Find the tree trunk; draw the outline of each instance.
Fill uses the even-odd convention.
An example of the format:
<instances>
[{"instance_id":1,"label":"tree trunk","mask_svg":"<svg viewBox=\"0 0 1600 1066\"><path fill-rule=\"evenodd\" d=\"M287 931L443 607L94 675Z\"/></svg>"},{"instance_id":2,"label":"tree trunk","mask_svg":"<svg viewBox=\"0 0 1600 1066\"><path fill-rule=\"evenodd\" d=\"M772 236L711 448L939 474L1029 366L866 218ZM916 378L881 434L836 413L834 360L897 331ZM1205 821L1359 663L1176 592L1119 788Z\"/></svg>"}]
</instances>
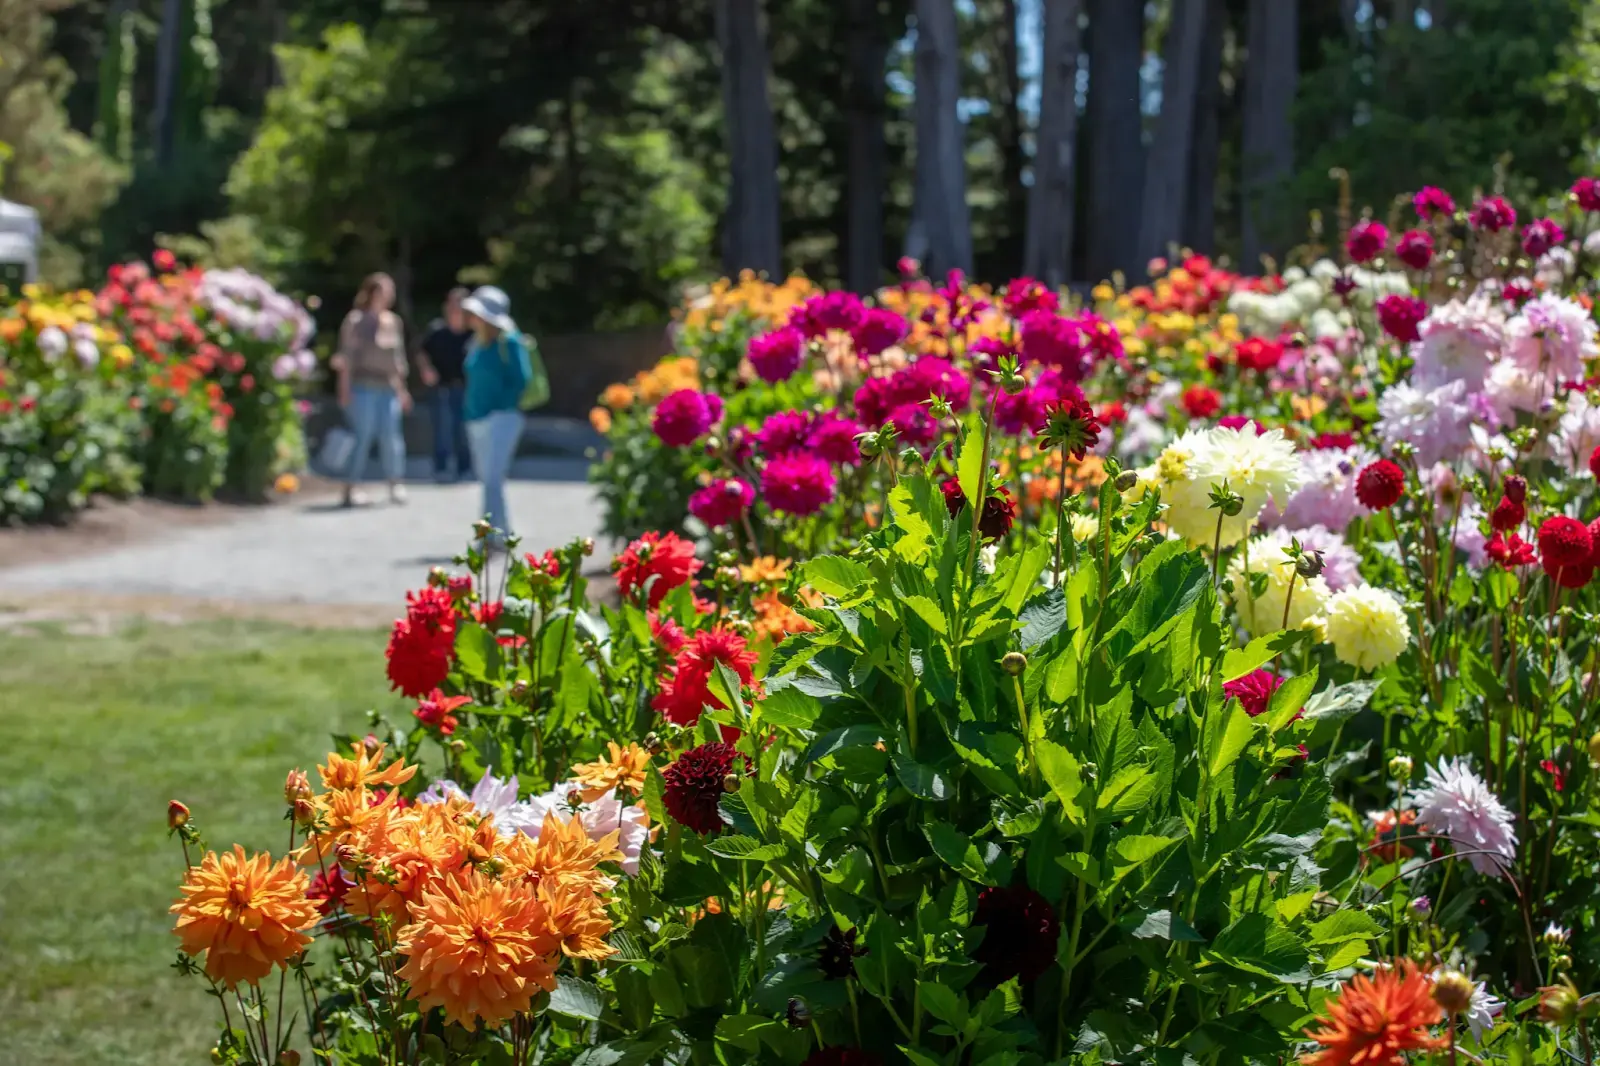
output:
<instances>
[{"instance_id":1,"label":"tree trunk","mask_svg":"<svg viewBox=\"0 0 1600 1066\"><path fill-rule=\"evenodd\" d=\"M1027 158L1023 143L1026 124L1019 105L1022 90L1019 49L1018 0L1001 0L998 30L998 51L1003 69L998 80L1001 120L1000 127L1004 205L1003 220L1004 231L996 249L1001 253L1002 270L1008 277L1015 273L1025 255L1027 219L1031 194L1024 182Z\"/></svg>"},{"instance_id":2,"label":"tree trunk","mask_svg":"<svg viewBox=\"0 0 1600 1066\"><path fill-rule=\"evenodd\" d=\"M170 161L175 141L174 105L177 91L185 0L163 0L161 19L157 43L157 68L152 120L152 132L158 163L164 165Z\"/></svg>"},{"instance_id":3,"label":"tree trunk","mask_svg":"<svg viewBox=\"0 0 1600 1066\"><path fill-rule=\"evenodd\" d=\"M847 11L847 60L850 72L847 93L847 225L844 272L847 287L861 294L875 290L881 280L884 236L883 204L887 167L885 128L886 114L886 68L888 44L877 19L877 0L849 0Z\"/></svg>"},{"instance_id":4,"label":"tree trunk","mask_svg":"<svg viewBox=\"0 0 1600 1066\"><path fill-rule=\"evenodd\" d=\"M916 0L915 97L916 174L915 179L915 219L908 242L919 234L927 249L927 267L933 277L954 269L972 272L972 241L966 191L964 128L957 113L961 54L954 0Z\"/></svg>"},{"instance_id":5,"label":"tree trunk","mask_svg":"<svg viewBox=\"0 0 1600 1066\"><path fill-rule=\"evenodd\" d=\"M724 267L731 276L747 268L777 279L781 273L780 203L776 167L776 141L768 91L768 57L761 24L760 0L717 0L715 9L717 37L722 57L721 75L730 168L728 220L724 244Z\"/></svg>"},{"instance_id":6,"label":"tree trunk","mask_svg":"<svg viewBox=\"0 0 1600 1066\"><path fill-rule=\"evenodd\" d=\"M1195 113L1194 102L1199 79L1208 0L1173 0L1166 44L1162 93L1162 104L1146 169L1139 246L1143 260L1166 255L1169 242L1179 241L1184 230L1184 210L1188 192L1186 188L1194 137Z\"/></svg>"},{"instance_id":7,"label":"tree trunk","mask_svg":"<svg viewBox=\"0 0 1600 1066\"><path fill-rule=\"evenodd\" d=\"M1043 57L1040 86L1041 97L1032 190L1029 197L1024 272L1058 288L1070 280L1077 123L1076 83L1079 55L1079 0L1044 0Z\"/></svg>"},{"instance_id":8,"label":"tree trunk","mask_svg":"<svg viewBox=\"0 0 1600 1066\"><path fill-rule=\"evenodd\" d=\"M1290 108L1295 95L1298 75L1298 0L1251 0L1248 10L1247 41L1241 144L1242 234L1243 253L1241 267L1248 272L1256 269L1262 255L1276 245L1273 239L1281 234L1273 202L1293 170L1293 131Z\"/></svg>"},{"instance_id":9,"label":"tree trunk","mask_svg":"<svg viewBox=\"0 0 1600 1066\"><path fill-rule=\"evenodd\" d=\"M1142 189L1144 153L1141 137L1140 76L1143 54L1143 5L1125 0L1089 0L1088 48L1090 81L1087 105L1087 163L1086 274L1093 281L1103 280L1119 269L1132 274L1138 263L1135 245L1139 228L1140 206L1136 190Z\"/></svg>"},{"instance_id":10,"label":"tree trunk","mask_svg":"<svg viewBox=\"0 0 1600 1066\"><path fill-rule=\"evenodd\" d=\"M1391 26L1415 26L1416 7L1415 0L1394 0L1391 18Z\"/></svg>"},{"instance_id":11,"label":"tree trunk","mask_svg":"<svg viewBox=\"0 0 1600 1066\"><path fill-rule=\"evenodd\" d=\"M1195 102L1195 128L1182 236L1183 243L1196 251L1211 254L1215 248L1215 195L1221 140L1221 108L1223 100L1221 73L1223 42L1227 19L1227 0L1207 0L1206 22Z\"/></svg>"}]
</instances>

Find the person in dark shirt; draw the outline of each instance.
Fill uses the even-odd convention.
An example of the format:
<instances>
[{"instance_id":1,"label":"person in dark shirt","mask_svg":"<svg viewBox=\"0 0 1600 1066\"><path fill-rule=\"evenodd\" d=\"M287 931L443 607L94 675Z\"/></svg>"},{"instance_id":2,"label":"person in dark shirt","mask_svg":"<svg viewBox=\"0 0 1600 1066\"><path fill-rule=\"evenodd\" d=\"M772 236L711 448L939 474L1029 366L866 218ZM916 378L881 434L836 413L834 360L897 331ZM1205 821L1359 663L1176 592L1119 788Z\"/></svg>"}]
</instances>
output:
<instances>
[{"instance_id":1,"label":"person in dark shirt","mask_svg":"<svg viewBox=\"0 0 1600 1066\"><path fill-rule=\"evenodd\" d=\"M421 343L418 360L422 381L433 389L429 406L434 445L434 465L436 478L442 482L468 478L472 468L463 414L466 352L472 336L461 307L461 301L467 294L466 288L455 288L446 297L442 317L431 324Z\"/></svg>"}]
</instances>

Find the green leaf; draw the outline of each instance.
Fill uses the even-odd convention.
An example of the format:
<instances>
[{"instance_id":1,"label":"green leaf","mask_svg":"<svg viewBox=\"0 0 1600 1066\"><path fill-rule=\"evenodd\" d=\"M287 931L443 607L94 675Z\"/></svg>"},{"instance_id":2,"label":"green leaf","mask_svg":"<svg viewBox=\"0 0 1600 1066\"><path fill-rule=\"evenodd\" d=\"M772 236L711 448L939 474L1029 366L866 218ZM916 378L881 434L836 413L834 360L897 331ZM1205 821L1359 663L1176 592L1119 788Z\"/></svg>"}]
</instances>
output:
<instances>
[{"instance_id":1,"label":"green leaf","mask_svg":"<svg viewBox=\"0 0 1600 1066\"><path fill-rule=\"evenodd\" d=\"M764 844L748 836L724 834L712 839L706 843L706 850L720 857L752 862L762 862L781 857L786 851L780 844Z\"/></svg>"},{"instance_id":2,"label":"green leaf","mask_svg":"<svg viewBox=\"0 0 1600 1066\"><path fill-rule=\"evenodd\" d=\"M712 866L707 864L676 861L669 865L661 887L660 897L664 903L680 906L699 906L709 897L725 895L728 890L727 884Z\"/></svg>"},{"instance_id":3,"label":"green leaf","mask_svg":"<svg viewBox=\"0 0 1600 1066\"><path fill-rule=\"evenodd\" d=\"M1214 779L1237 760L1248 745L1255 731L1255 723L1235 701L1210 708L1203 736L1205 743L1205 760L1210 777Z\"/></svg>"},{"instance_id":4,"label":"green leaf","mask_svg":"<svg viewBox=\"0 0 1600 1066\"><path fill-rule=\"evenodd\" d=\"M850 559L835 555L822 555L808 561L801 567L801 578L803 582L824 595L841 600L851 599L862 593L870 591L870 572L867 567Z\"/></svg>"},{"instance_id":5,"label":"green leaf","mask_svg":"<svg viewBox=\"0 0 1600 1066\"><path fill-rule=\"evenodd\" d=\"M964 1028L968 1020L969 1012L963 1000L952 990L941 984L930 982L918 982L918 993L923 1007L936 1018L947 1023L959 1031Z\"/></svg>"},{"instance_id":6,"label":"green leaf","mask_svg":"<svg viewBox=\"0 0 1600 1066\"><path fill-rule=\"evenodd\" d=\"M1310 637L1309 630L1280 630L1252 640L1245 648L1229 650L1224 657L1222 667L1222 681L1229 682L1250 673Z\"/></svg>"},{"instance_id":7,"label":"green leaf","mask_svg":"<svg viewBox=\"0 0 1600 1066\"><path fill-rule=\"evenodd\" d=\"M1301 983L1310 980L1309 955L1304 945L1286 927L1261 913L1253 913L1243 916L1218 934L1206 955L1236 968L1274 978L1285 983Z\"/></svg>"},{"instance_id":8,"label":"green leaf","mask_svg":"<svg viewBox=\"0 0 1600 1066\"><path fill-rule=\"evenodd\" d=\"M1267 723L1269 732L1274 734L1286 726L1299 714L1315 687L1318 676L1318 669L1314 664L1308 672L1285 679L1272 695L1267 708Z\"/></svg>"},{"instance_id":9,"label":"green leaf","mask_svg":"<svg viewBox=\"0 0 1600 1066\"><path fill-rule=\"evenodd\" d=\"M976 845L965 835L947 823L939 821L924 826L924 832L934 851L946 865L974 880L986 884L993 884L992 879Z\"/></svg>"},{"instance_id":10,"label":"green leaf","mask_svg":"<svg viewBox=\"0 0 1600 1066\"><path fill-rule=\"evenodd\" d=\"M1381 936L1383 932L1380 926L1366 913L1354 910L1339 910L1328 917L1311 925L1309 929L1309 943L1317 945L1338 943L1354 939L1369 940Z\"/></svg>"},{"instance_id":11,"label":"green leaf","mask_svg":"<svg viewBox=\"0 0 1600 1066\"><path fill-rule=\"evenodd\" d=\"M1365 708L1382 683L1382 679L1353 681L1342 685L1332 686L1314 695L1305 702L1304 711L1307 720L1338 722L1349 718ZM1500 684L1498 677L1494 683Z\"/></svg>"},{"instance_id":12,"label":"green leaf","mask_svg":"<svg viewBox=\"0 0 1600 1066\"><path fill-rule=\"evenodd\" d=\"M1052 792L1062 804L1064 817L1067 821L1080 826L1086 824L1086 813L1082 800L1085 785L1082 766L1078 759L1065 747L1055 742L1046 740L1036 745L1035 754L1037 764Z\"/></svg>"},{"instance_id":13,"label":"green leaf","mask_svg":"<svg viewBox=\"0 0 1600 1066\"><path fill-rule=\"evenodd\" d=\"M1132 914L1119 923L1135 939L1158 939L1176 942L1180 941L1203 942L1204 938L1178 915L1173 914L1170 910L1163 909Z\"/></svg>"},{"instance_id":14,"label":"green leaf","mask_svg":"<svg viewBox=\"0 0 1600 1066\"><path fill-rule=\"evenodd\" d=\"M937 634L942 637L948 634L948 622L944 613L937 603L929 596L921 594L910 594L902 597L902 602Z\"/></svg>"},{"instance_id":15,"label":"green leaf","mask_svg":"<svg viewBox=\"0 0 1600 1066\"><path fill-rule=\"evenodd\" d=\"M811 729L822 710L820 701L794 686L788 686L768 693L766 697L754 705L753 712L758 721L787 729L798 730Z\"/></svg>"},{"instance_id":16,"label":"green leaf","mask_svg":"<svg viewBox=\"0 0 1600 1066\"><path fill-rule=\"evenodd\" d=\"M476 622L464 622L458 626L455 647L456 660L463 675L471 679L488 683L499 683L502 673L500 648L494 636Z\"/></svg>"},{"instance_id":17,"label":"green leaf","mask_svg":"<svg viewBox=\"0 0 1600 1066\"><path fill-rule=\"evenodd\" d=\"M1066 620L1066 609L1064 593L1059 589L1051 589L1028 605L1020 612L1019 619L1022 624L1020 639L1023 652L1030 652L1052 638L1064 627Z\"/></svg>"},{"instance_id":18,"label":"green leaf","mask_svg":"<svg viewBox=\"0 0 1600 1066\"><path fill-rule=\"evenodd\" d=\"M654 825L664 825L668 821L664 801L665 789L664 780L658 769L652 766L648 768L643 793L643 799L647 814Z\"/></svg>"},{"instance_id":19,"label":"green leaf","mask_svg":"<svg viewBox=\"0 0 1600 1066\"><path fill-rule=\"evenodd\" d=\"M798 844L804 844L807 838L811 819L821 803L821 798L815 787L802 783L789 808L779 822L779 830L786 837Z\"/></svg>"},{"instance_id":20,"label":"green leaf","mask_svg":"<svg viewBox=\"0 0 1600 1066\"><path fill-rule=\"evenodd\" d=\"M732 709L735 715L735 723L742 723L747 716L747 710L742 695L742 683L737 673L725 663L717 660L712 676L708 679L710 691L723 703L724 707Z\"/></svg>"},{"instance_id":21,"label":"green leaf","mask_svg":"<svg viewBox=\"0 0 1600 1066\"><path fill-rule=\"evenodd\" d=\"M903 754L897 753L891 758L891 763L899 780L912 795L927 801L942 801L950 797L950 786L947 780L936 771Z\"/></svg>"},{"instance_id":22,"label":"green leaf","mask_svg":"<svg viewBox=\"0 0 1600 1066\"><path fill-rule=\"evenodd\" d=\"M983 489L986 472L983 468L983 454L984 434L981 421L975 417L968 419L957 461L957 472L960 488L969 508L977 509L979 493Z\"/></svg>"},{"instance_id":23,"label":"green leaf","mask_svg":"<svg viewBox=\"0 0 1600 1066\"><path fill-rule=\"evenodd\" d=\"M563 975L550 996L548 1009L554 1013L587 1021L599 1021L605 1007L605 999L598 987L591 983L575 976Z\"/></svg>"},{"instance_id":24,"label":"green leaf","mask_svg":"<svg viewBox=\"0 0 1600 1066\"><path fill-rule=\"evenodd\" d=\"M1144 807L1154 793L1157 781L1153 772L1146 766L1128 766L1118 771L1100 791L1096 802L1097 810L1108 811L1112 817L1122 817Z\"/></svg>"},{"instance_id":25,"label":"green leaf","mask_svg":"<svg viewBox=\"0 0 1600 1066\"><path fill-rule=\"evenodd\" d=\"M1179 838L1173 837L1135 834L1119 838L1113 846L1112 864L1113 868L1112 883L1121 881L1136 869L1153 859L1178 842Z\"/></svg>"}]
</instances>

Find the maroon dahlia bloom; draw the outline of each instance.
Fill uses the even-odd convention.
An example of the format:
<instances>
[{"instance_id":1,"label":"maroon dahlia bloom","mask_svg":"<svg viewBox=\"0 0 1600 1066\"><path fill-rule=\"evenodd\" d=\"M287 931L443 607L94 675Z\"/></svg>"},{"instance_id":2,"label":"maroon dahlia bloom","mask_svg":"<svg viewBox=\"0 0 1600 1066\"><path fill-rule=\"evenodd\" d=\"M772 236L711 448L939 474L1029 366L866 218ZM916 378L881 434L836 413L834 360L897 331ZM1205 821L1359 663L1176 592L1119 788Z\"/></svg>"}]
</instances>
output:
<instances>
[{"instance_id":1,"label":"maroon dahlia bloom","mask_svg":"<svg viewBox=\"0 0 1600 1066\"><path fill-rule=\"evenodd\" d=\"M1037 979L1055 962L1060 928L1057 916L1048 901L1040 894L1026 887L988 887L980 893L972 923L973 927L985 929L984 941L972 954L972 958L983 965L983 979L997 984L1016 976L1028 982Z\"/></svg>"},{"instance_id":2,"label":"maroon dahlia bloom","mask_svg":"<svg viewBox=\"0 0 1600 1066\"><path fill-rule=\"evenodd\" d=\"M742 770L748 774L749 760L728 743L709 743L687 750L661 772L665 786L664 803L669 816L690 830L703 835L719 833L723 825L719 812L719 803L725 792L725 780L730 773L736 773L736 762L743 761Z\"/></svg>"},{"instance_id":3,"label":"maroon dahlia bloom","mask_svg":"<svg viewBox=\"0 0 1600 1066\"><path fill-rule=\"evenodd\" d=\"M1015 504L1008 490L1003 487L997 487L989 492L985 498L983 512L978 524L979 536L985 540L997 540L1008 534L1015 520ZM957 515L968 505L957 478L949 478L943 482L942 489L949 512L952 517Z\"/></svg>"},{"instance_id":4,"label":"maroon dahlia bloom","mask_svg":"<svg viewBox=\"0 0 1600 1066\"><path fill-rule=\"evenodd\" d=\"M763 457L773 459L802 449L811 428L810 416L798 411L791 410L774 413L767 418L756 435L757 448Z\"/></svg>"},{"instance_id":5,"label":"maroon dahlia bloom","mask_svg":"<svg viewBox=\"0 0 1600 1066\"><path fill-rule=\"evenodd\" d=\"M1364 219L1352 226L1346 242L1346 249L1352 261L1358 263L1364 263L1373 259L1383 251L1388 241L1388 229L1383 223Z\"/></svg>"},{"instance_id":6,"label":"maroon dahlia bloom","mask_svg":"<svg viewBox=\"0 0 1600 1066\"><path fill-rule=\"evenodd\" d=\"M869 953L865 947L857 947L858 929L842 930L835 924L829 930L818 950L818 967L829 980L841 980L855 975L855 959Z\"/></svg>"},{"instance_id":7,"label":"maroon dahlia bloom","mask_svg":"<svg viewBox=\"0 0 1600 1066\"><path fill-rule=\"evenodd\" d=\"M1522 236L1522 246L1525 253L1532 258L1536 259L1564 241L1566 236L1561 226L1550 218L1539 218L1531 222L1524 228Z\"/></svg>"},{"instance_id":8,"label":"maroon dahlia bloom","mask_svg":"<svg viewBox=\"0 0 1600 1066\"><path fill-rule=\"evenodd\" d=\"M1415 270L1424 270L1430 265L1435 249L1433 238L1426 231L1414 229L1403 234L1396 243L1396 255L1405 265Z\"/></svg>"},{"instance_id":9,"label":"maroon dahlia bloom","mask_svg":"<svg viewBox=\"0 0 1600 1066\"><path fill-rule=\"evenodd\" d=\"M1380 459L1363 468L1358 474L1356 484L1356 494L1358 501L1370 511L1381 511L1393 506L1402 496L1405 484L1404 470L1389 459Z\"/></svg>"},{"instance_id":10,"label":"maroon dahlia bloom","mask_svg":"<svg viewBox=\"0 0 1600 1066\"><path fill-rule=\"evenodd\" d=\"M1420 337L1420 325L1428 313L1428 305L1422 298L1399 294L1394 294L1385 297L1376 304L1376 311L1382 329L1392 337L1403 343L1416 342Z\"/></svg>"}]
</instances>

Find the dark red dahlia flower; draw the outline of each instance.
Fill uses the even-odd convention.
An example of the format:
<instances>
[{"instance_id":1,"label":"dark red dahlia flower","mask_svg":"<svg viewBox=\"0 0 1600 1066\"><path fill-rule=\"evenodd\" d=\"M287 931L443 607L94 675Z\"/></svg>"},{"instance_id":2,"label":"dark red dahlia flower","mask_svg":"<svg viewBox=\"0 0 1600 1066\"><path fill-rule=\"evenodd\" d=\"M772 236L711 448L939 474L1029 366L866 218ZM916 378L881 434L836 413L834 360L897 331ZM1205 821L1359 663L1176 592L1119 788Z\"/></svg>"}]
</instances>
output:
<instances>
[{"instance_id":1,"label":"dark red dahlia flower","mask_svg":"<svg viewBox=\"0 0 1600 1066\"><path fill-rule=\"evenodd\" d=\"M1363 219L1353 225L1346 241L1346 249L1352 262L1364 263L1373 259L1383 251L1388 241L1388 229L1383 223L1372 220Z\"/></svg>"},{"instance_id":2,"label":"dark red dahlia flower","mask_svg":"<svg viewBox=\"0 0 1600 1066\"><path fill-rule=\"evenodd\" d=\"M1565 515L1555 515L1545 520L1540 526L1537 533L1537 541L1542 563L1547 572L1590 565L1594 548L1588 527L1580 521Z\"/></svg>"},{"instance_id":3,"label":"dark red dahlia flower","mask_svg":"<svg viewBox=\"0 0 1600 1066\"><path fill-rule=\"evenodd\" d=\"M1008 534L1015 520L1015 503L1007 489L1003 487L995 487L985 497L983 512L978 524L980 538L987 540L998 540ZM958 480L952 477L945 480L941 486L949 512L953 518L966 507L967 502Z\"/></svg>"},{"instance_id":4,"label":"dark red dahlia flower","mask_svg":"<svg viewBox=\"0 0 1600 1066\"><path fill-rule=\"evenodd\" d=\"M1225 696L1239 699L1241 706L1250 717L1256 717L1266 712L1272 695L1283 684L1283 678L1265 669L1257 669L1248 674L1224 684L1223 689Z\"/></svg>"},{"instance_id":5,"label":"dark red dahlia flower","mask_svg":"<svg viewBox=\"0 0 1600 1066\"><path fill-rule=\"evenodd\" d=\"M858 929L842 930L835 924L830 928L818 950L818 967L829 980L842 980L855 975L855 959L869 954L866 948L857 946Z\"/></svg>"},{"instance_id":6,"label":"dark red dahlia flower","mask_svg":"<svg viewBox=\"0 0 1600 1066\"><path fill-rule=\"evenodd\" d=\"M1034 981L1056 961L1059 921L1049 902L1040 894L1026 887L988 887L979 894L972 927L985 929L983 941L971 955L974 960L983 964L982 978L996 984L1020 975L1023 981Z\"/></svg>"},{"instance_id":7,"label":"dark red dahlia flower","mask_svg":"<svg viewBox=\"0 0 1600 1066\"><path fill-rule=\"evenodd\" d=\"M1089 450L1097 444L1102 426L1094 411L1081 394L1063 397L1046 406L1037 431L1041 437L1040 446L1046 449L1061 447L1075 459L1081 461Z\"/></svg>"},{"instance_id":8,"label":"dark red dahlia flower","mask_svg":"<svg viewBox=\"0 0 1600 1066\"><path fill-rule=\"evenodd\" d=\"M1394 505L1403 495L1406 475L1400 466L1390 460L1380 459L1363 468L1358 474L1356 484L1356 494L1358 501L1370 511L1385 510Z\"/></svg>"},{"instance_id":9,"label":"dark red dahlia flower","mask_svg":"<svg viewBox=\"0 0 1600 1066\"><path fill-rule=\"evenodd\" d=\"M1181 395L1181 402L1187 414L1194 419L1203 419L1211 417L1221 408L1221 397L1219 393L1208 387L1196 384L1188 387Z\"/></svg>"},{"instance_id":10,"label":"dark red dahlia flower","mask_svg":"<svg viewBox=\"0 0 1600 1066\"><path fill-rule=\"evenodd\" d=\"M1401 236L1396 244L1396 256L1407 266L1415 270L1424 270L1430 265L1435 249L1432 237L1424 230L1410 230Z\"/></svg>"},{"instance_id":11,"label":"dark red dahlia flower","mask_svg":"<svg viewBox=\"0 0 1600 1066\"><path fill-rule=\"evenodd\" d=\"M733 770L737 761L742 760L744 773L749 773L749 758L737 752L731 744L711 743L692 748L684 752L662 771L665 788L664 803L668 813L673 819L692 831L703 835L720 833L723 824L717 808L725 792L725 780Z\"/></svg>"},{"instance_id":12,"label":"dark red dahlia flower","mask_svg":"<svg viewBox=\"0 0 1600 1066\"><path fill-rule=\"evenodd\" d=\"M1416 341L1420 338L1420 325L1428 313L1428 305L1422 298L1393 293L1377 302L1376 310L1380 325L1385 333L1404 344Z\"/></svg>"}]
</instances>

